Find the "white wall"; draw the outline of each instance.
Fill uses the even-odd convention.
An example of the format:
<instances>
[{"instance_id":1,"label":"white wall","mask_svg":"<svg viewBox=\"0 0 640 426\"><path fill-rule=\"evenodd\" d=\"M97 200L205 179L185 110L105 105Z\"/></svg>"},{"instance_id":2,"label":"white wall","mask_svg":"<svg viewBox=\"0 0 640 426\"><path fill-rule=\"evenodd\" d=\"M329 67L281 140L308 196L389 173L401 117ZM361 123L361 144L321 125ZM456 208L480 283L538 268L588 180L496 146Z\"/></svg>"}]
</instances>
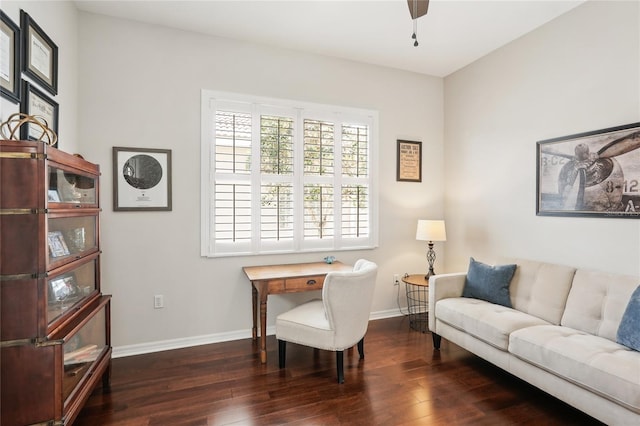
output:
<instances>
[{"instance_id":1,"label":"white wall","mask_svg":"<svg viewBox=\"0 0 640 426\"><path fill-rule=\"evenodd\" d=\"M263 47L81 12L79 35L80 78L79 103L79 136L83 156L102 165L102 291L113 294L112 311L113 346L119 348L152 342L226 333L249 336L251 324L251 287L240 268L249 265L321 260L327 253L208 259L199 256L200 238L200 90L204 88L378 110L380 151L380 248L374 250L333 253L342 261L350 263L363 256L380 264L373 309L378 315L397 314L396 291L392 284L393 273L426 271L425 246L414 239L418 218L441 218L443 213L443 118L442 79L346 61ZM112 166L111 150L113 146L162 148L173 150L173 212L112 212ZM423 183L399 183L395 181L396 139L423 141ZM276 314L311 295L273 296L269 300L269 325L273 323ZM166 308L153 310L153 294L164 294Z\"/></svg>"},{"instance_id":2,"label":"white wall","mask_svg":"<svg viewBox=\"0 0 640 426\"><path fill-rule=\"evenodd\" d=\"M425 271L424 244L414 240L417 218L441 218L446 211L448 242L438 244L438 272L466 269L469 255L482 259L500 255L520 256L633 274L640 273L640 226L637 220L535 217L535 142L543 139L640 121L639 17L638 2L590 2L452 75L443 80L405 72L226 40L78 12L67 2L3 1L2 8L18 23L20 7L28 11L59 46L59 94L62 150L79 153L102 166L102 207L103 291L113 294L113 342L115 349L197 336L248 336L251 310L249 285L240 269L245 265L319 260L325 254L204 259L199 256L199 175L200 89L224 90L373 109L380 111L380 249L336 254L347 263L363 256L380 263L380 273L373 309L380 315L396 313L396 289L391 286L391 275ZM174 150L173 212L132 213L112 211L111 147L116 146L170 148ZM395 182L396 139L423 140L423 184ZM269 301L270 325L277 313L308 296L275 296ZM153 294L165 294L166 309L152 308ZM2 118L18 107L2 99Z\"/></svg>"},{"instance_id":3,"label":"white wall","mask_svg":"<svg viewBox=\"0 0 640 426\"><path fill-rule=\"evenodd\" d=\"M67 1L9 1L3 0L1 4L2 10L20 27L20 9L24 9L52 40L58 47L58 94L54 97L36 83L35 85L59 104L59 140L58 147L65 151L73 153L78 151L77 126L78 98L78 49L77 45L78 35L78 13L74 5ZM19 112L19 104L15 104L2 97L0 101L0 121L5 121L11 114ZM27 76L21 77L33 83Z\"/></svg>"},{"instance_id":4,"label":"white wall","mask_svg":"<svg viewBox=\"0 0 640 426\"><path fill-rule=\"evenodd\" d=\"M448 270L466 270L469 256L490 260L497 256L517 256L634 275L640 275L640 221L628 219L536 217L536 141L636 122L640 121L640 11L638 2L600 2L590 1L533 32L445 78L445 207L447 223L446 264Z\"/></svg>"}]
</instances>

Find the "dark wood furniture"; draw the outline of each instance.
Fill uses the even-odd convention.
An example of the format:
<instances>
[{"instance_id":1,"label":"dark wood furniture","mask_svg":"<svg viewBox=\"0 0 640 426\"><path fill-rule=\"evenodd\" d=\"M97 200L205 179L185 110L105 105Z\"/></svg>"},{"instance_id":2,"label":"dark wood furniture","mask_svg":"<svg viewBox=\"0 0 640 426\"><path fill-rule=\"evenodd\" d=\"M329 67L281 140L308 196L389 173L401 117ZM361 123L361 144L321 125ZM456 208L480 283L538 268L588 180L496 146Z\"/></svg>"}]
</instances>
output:
<instances>
[{"instance_id":1,"label":"dark wood furniture","mask_svg":"<svg viewBox=\"0 0 640 426\"><path fill-rule=\"evenodd\" d=\"M269 294L295 293L322 289L326 274L333 271L350 271L353 267L337 261L330 264L323 262L276 265L243 267L243 271L251 282L252 288L252 305L253 317L252 336L255 341L258 337L257 330L258 302L259 300L260 323L260 355L262 363L266 363L267 358L266 345L266 331L267 299Z\"/></svg>"},{"instance_id":2,"label":"dark wood furniture","mask_svg":"<svg viewBox=\"0 0 640 426\"><path fill-rule=\"evenodd\" d=\"M0 383L1 424L5 426L40 423L55 424L71 424L101 378L105 387L109 386L111 358L110 325L110 296L101 294L100 279L99 166L39 142L2 140L0 144Z\"/></svg>"}]
</instances>

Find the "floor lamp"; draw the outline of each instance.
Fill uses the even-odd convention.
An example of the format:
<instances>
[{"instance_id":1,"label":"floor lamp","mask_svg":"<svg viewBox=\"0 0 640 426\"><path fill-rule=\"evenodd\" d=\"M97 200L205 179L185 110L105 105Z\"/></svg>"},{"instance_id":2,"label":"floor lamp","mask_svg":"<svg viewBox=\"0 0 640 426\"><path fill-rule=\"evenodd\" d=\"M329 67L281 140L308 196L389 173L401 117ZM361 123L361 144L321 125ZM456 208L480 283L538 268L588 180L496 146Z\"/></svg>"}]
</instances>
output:
<instances>
[{"instance_id":1,"label":"floor lamp","mask_svg":"<svg viewBox=\"0 0 640 426\"><path fill-rule=\"evenodd\" d=\"M427 258L429 266L428 272L424 279L428 280L430 276L436 275L433 266L435 262L436 256L433 246L435 241L446 241L446 233L444 220L418 220L416 235L416 240L427 241L428 245Z\"/></svg>"}]
</instances>

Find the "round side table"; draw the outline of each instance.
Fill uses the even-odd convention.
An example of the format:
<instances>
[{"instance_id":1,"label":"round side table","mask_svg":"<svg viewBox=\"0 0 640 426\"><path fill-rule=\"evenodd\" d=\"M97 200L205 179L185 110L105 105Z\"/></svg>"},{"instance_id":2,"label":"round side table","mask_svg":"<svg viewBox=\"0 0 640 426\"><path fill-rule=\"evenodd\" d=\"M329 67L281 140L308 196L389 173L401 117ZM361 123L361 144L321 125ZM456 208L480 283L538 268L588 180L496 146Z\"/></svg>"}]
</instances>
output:
<instances>
[{"instance_id":1,"label":"round side table","mask_svg":"<svg viewBox=\"0 0 640 426\"><path fill-rule=\"evenodd\" d=\"M425 333L429 332L428 325L428 279L425 278L425 274L414 274L410 275L406 275L401 279L405 284L408 309L409 313L409 323L411 329Z\"/></svg>"}]
</instances>

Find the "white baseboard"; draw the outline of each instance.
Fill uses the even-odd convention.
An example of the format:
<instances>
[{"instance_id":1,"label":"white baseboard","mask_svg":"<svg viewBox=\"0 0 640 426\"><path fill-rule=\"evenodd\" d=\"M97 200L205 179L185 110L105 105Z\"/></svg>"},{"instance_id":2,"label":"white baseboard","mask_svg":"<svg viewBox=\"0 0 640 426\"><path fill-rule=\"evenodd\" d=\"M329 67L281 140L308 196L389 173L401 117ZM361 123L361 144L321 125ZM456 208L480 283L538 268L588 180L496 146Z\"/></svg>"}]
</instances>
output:
<instances>
[{"instance_id":1,"label":"white baseboard","mask_svg":"<svg viewBox=\"0 0 640 426\"><path fill-rule=\"evenodd\" d=\"M251 329L242 330L182 338L129 345L114 347L112 357L117 358L157 352L222 342L244 339L252 337ZM392 309L390 310L372 312L370 316L370 320L375 320L392 317L401 316L402 314L399 309ZM275 326L269 326L267 329L267 335L271 335L275 334Z\"/></svg>"}]
</instances>

